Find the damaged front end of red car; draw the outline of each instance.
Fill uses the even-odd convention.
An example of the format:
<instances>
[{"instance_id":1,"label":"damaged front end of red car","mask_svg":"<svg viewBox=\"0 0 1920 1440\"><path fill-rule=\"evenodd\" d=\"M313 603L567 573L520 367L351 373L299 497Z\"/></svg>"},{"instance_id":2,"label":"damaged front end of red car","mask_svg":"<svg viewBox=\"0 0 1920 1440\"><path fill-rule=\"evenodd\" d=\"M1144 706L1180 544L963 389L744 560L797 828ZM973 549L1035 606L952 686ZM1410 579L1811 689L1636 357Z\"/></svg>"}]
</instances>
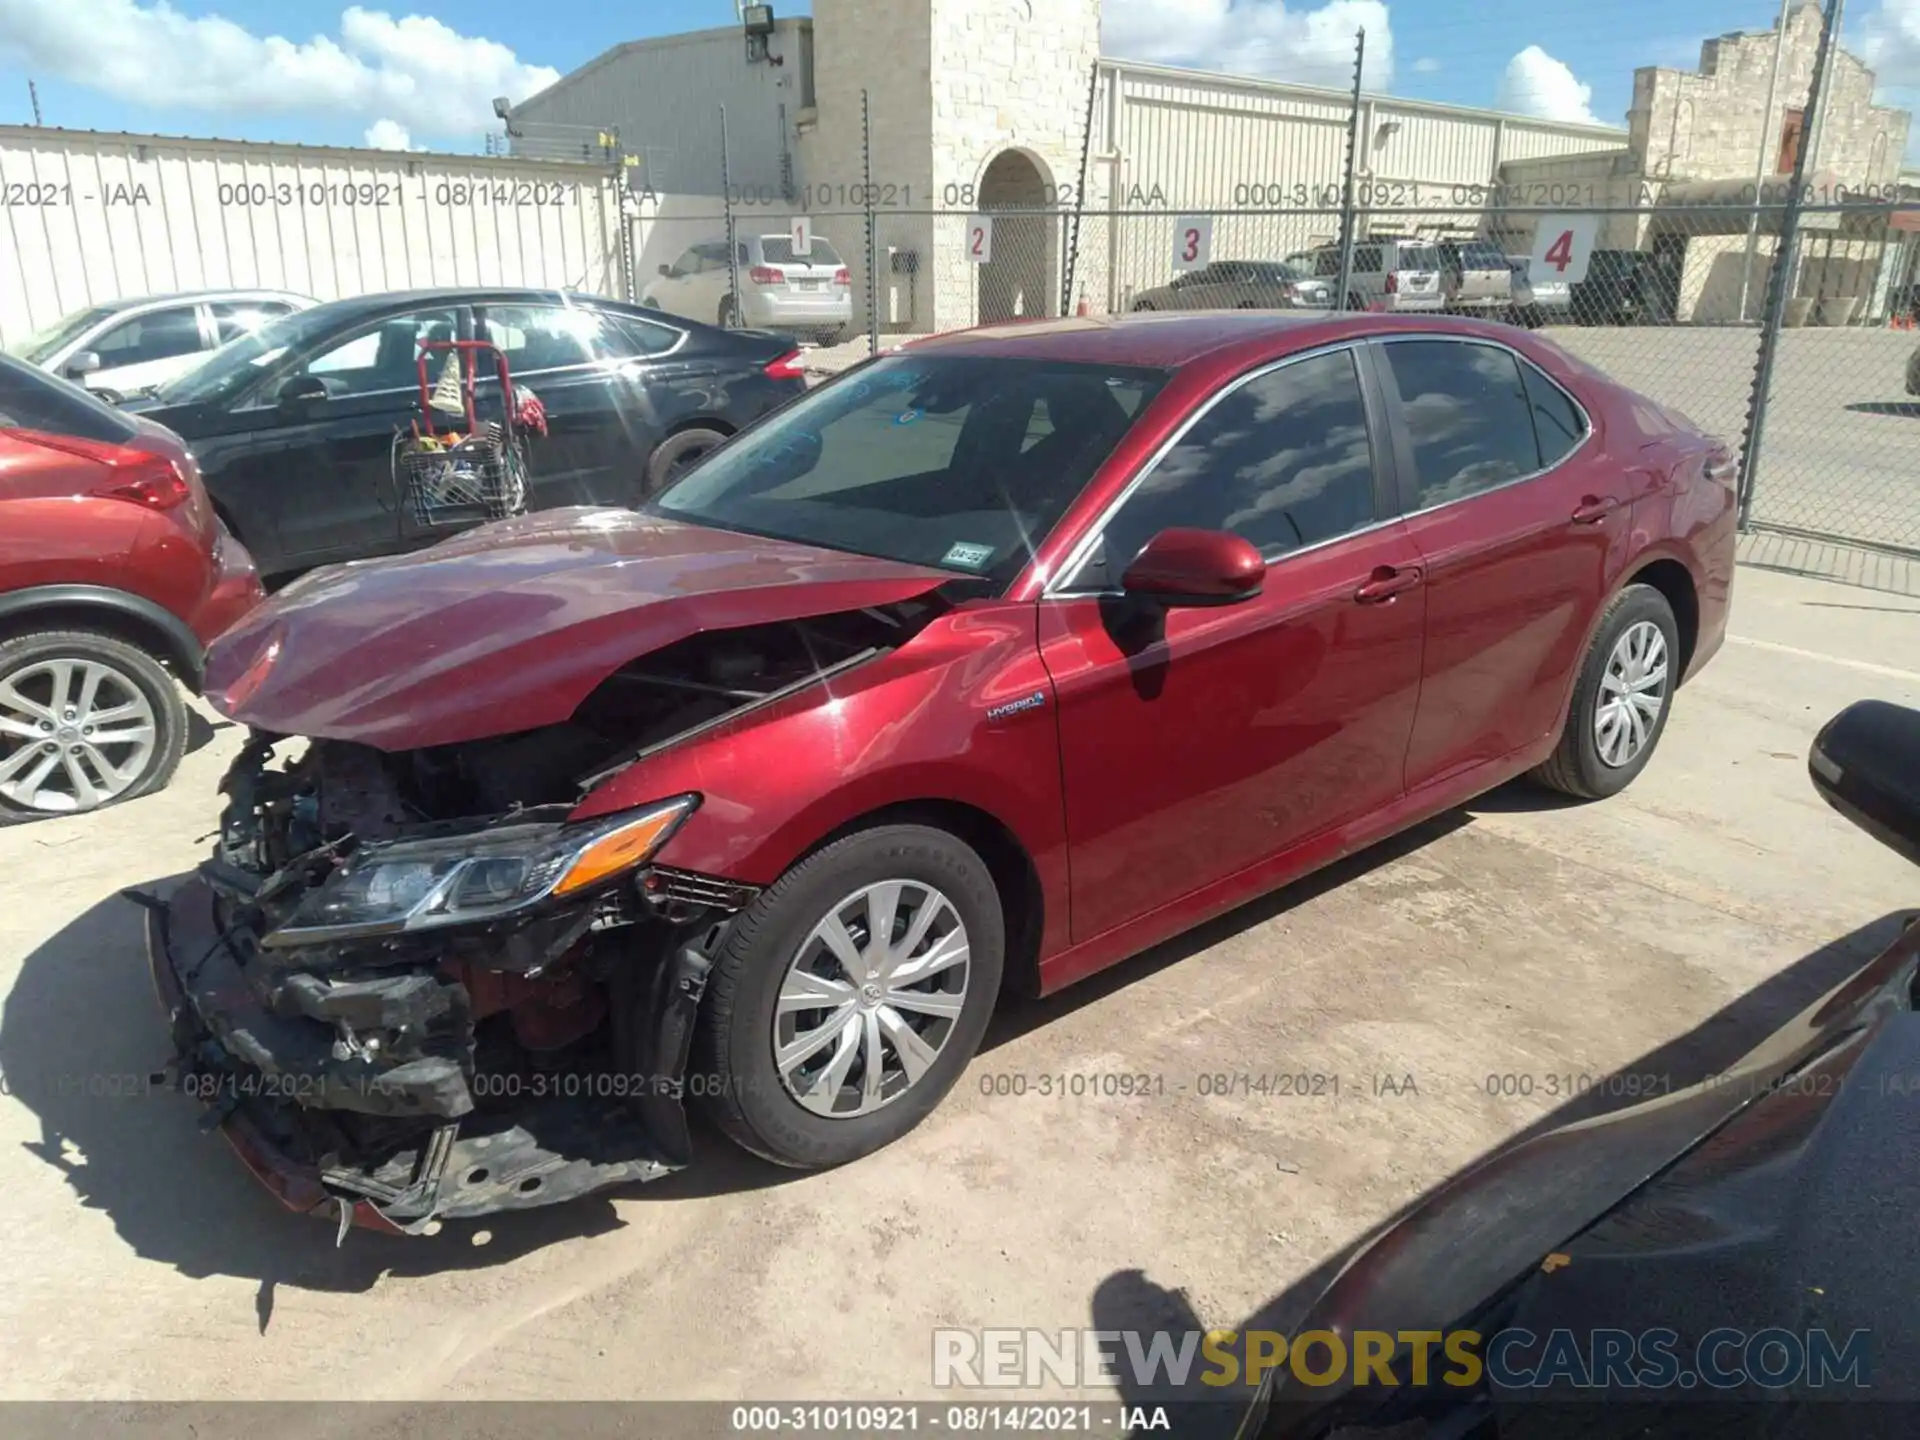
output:
<instances>
[{"instance_id":1,"label":"damaged front end of red car","mask_svg":"<svg viewBox=\"0 0 1920 1440\"><path fill-rule=\"evenodd\" d=\"M754 886L661 865L654 857L702 802L698 794L667 795L612 815L572 818L595 788L662 750L751 721L755 711L806 695L911 635L941 603L932 598L689 635L607 676L563 720L515 733L407 749L278 735L257 726L222 783L226 801L215 852L190 883L149 907L149 959L172 1026L179 1086L202 1100L249 1167L287 1206L353 1224L418 1234L443 1221L540 1206L678 1170L692 1158L684 1101L696 1022L710 960Z\"/></svg>"}]
</instances>

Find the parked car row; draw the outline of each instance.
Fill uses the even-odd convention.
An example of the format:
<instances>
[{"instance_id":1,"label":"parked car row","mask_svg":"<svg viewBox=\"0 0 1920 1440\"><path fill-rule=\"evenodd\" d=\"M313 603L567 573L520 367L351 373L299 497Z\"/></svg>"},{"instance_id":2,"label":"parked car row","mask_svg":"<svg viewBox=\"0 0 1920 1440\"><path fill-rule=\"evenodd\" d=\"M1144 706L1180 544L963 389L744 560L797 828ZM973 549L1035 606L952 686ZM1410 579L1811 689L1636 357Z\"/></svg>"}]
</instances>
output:
<instances>
[{"instance_id":1,"label":"parked car row","mask_svg":"<svg viewBox=\"0 0 1920 1440\"><path fill-rule=\"evenodd\" d=\"M164 786L183 752L187 713L177 685L199 689L204 646L261 598L264 588L317 566L423 548L451 532L405 501L395 455L421 418L421 345L475 339L498 347L516 386L538 395L547 431L529 458L529 506L636 505L696 459L806 389L793 341L775 333L716 329L603 298L531 289L408 291L319 304L289 295L167 297L95 307L35 338L24 358L0 357L0 823L94 808ZM197 333L229 341L179 372L180 354L105 368L100 347L110 355L130 325L170 334L184 313ZM474 389L477 410L499 405L499 379L483 368ZM82 380L114 379L128 391L86 390L60 373Z\"/></svg>"},{"instance_id":2,"label":"parked car row","mask_svg":"<svg viewBox=\"0 0 1920 1440\"><path fill-rule=\"evenodd\" d=\"M1373 235L1353 245L1343 309L1398 313L1454 312L1535 325L1562 323L1612 325L1657 320L1665 313L1653 255L1637 251L1595 250L1585 278L1573 285L1534 265L1529 257L1507 255L1488 240L1434 240L1417 237ZM1220 260L1135 295L1130 308L1136 311L1235 309L1332 309L1341 271L1340 247L1324 245L1288 255L1284 260Z\"/></svg>"}]
</instances>

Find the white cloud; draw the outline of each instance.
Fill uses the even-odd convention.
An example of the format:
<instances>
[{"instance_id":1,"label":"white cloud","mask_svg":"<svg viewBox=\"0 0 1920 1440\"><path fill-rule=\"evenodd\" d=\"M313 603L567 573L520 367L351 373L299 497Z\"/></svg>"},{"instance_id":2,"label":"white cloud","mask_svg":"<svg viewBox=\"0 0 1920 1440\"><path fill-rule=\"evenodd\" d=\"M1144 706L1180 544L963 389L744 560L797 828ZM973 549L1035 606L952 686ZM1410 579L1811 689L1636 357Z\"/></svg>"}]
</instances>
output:
<instances>
[{"instance_id":1,"label":"white cloud","mask_svg":"<svg viewBox=\"0 0 1920 1440\"><path fill-rule=\"evenodd\" d=\"M367 146L377 149L407 151L417 149L406 127L390 119L382 118L367 129L364 138Z\"/></svg>"},{"instance_id":2,"label":"white cloud","mask_svg":"<svg viewBox=\"0 0 1920 1440\"><path fill-rule=\"evenodd\" d=\"M1567 65L1533 45L1518 53L1509 61L1499 86L1496 102L1498 108L1557 121L1601 123L1591 110L1591 86L1580 82Z\"/></svg>"},{"instance_id":3,"label":"white cloud","mask_svg":"<svg viewBox=\"0 0 1920 1440\"><path fill-rule=\"evenodd\" d=\"M1412 68L1416 73L1427 74L1439 72L1443 68L1442 63L1439 59L1432 57L1422 57L1415 61Z\"/></svg>"},{"instance_id":4,"label":"white cloud","mask_svg":"<svg viewBox=\"0 0 1920 1440\"><path fill-rule=\"evenodd\" d=\"M340 16L338 39L320 34L299 42L279 35L258 35L219 15L186 16L161 0L146 5L130 0L0 0L0 51L30 69L140 104L230 114L342 114L434 135L463 137L492 126L492 97L522 100L560 78L556 70L523 62L505 44L462 34L433 18L349 7Z\"/></svg>"},{"instance_id":5,"label":"white cloud","mask_svg":"<svg viewBox=\"0 0 1920 1440\"><path fill-rule=\"evenodd\" d=\"M1351 86L1356 30L1366 29L1365 86L1381 90L1392 82L1393 43L1387 6L1379 0L1330 0L1318 9L1290 8L1279 0L1105 0L1102 27L1102 53L1119 58L1253 74L1344 89Z\"/></svg>"},{"instance_id":6,"label":"white cloud","mask_svg":"<svg viewBox=\"0 0 1920 1440\"><path fill-rule=\"evenodd\" d=\"M1880 86L1890 88L1920 87L1920 0L1882 0L1879 6L1865 15L1861 24L1860 57L1873 71Z\"/></svg>"}]
</instances>

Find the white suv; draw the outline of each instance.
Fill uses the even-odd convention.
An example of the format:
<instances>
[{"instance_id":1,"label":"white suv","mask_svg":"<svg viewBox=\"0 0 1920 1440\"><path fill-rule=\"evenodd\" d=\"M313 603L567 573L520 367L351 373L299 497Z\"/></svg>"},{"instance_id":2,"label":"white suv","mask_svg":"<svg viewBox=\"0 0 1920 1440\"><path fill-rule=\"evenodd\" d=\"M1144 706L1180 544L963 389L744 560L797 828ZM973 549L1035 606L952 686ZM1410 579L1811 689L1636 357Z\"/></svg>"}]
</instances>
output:
<instances>
[{"instance_id":1,"label":"white suv","mask_svg":"<svg viewBox=\"0 0 1920 1440\"><path fill-rule=\"evenodd\" d=\"M739 236L734 264L730 266L725 239L690 246L672 265L661 265L658 277L643 290L642 303L686 319L712 324L807 333L826 342L843 337L852 321L850 271L830 242L819 235L812 236L807 256L796 255L788 234ZM740 291L737 303L733 288L736 269Z\"/></svg>"},{"instance_id":2,"label":"white suv","mask_svg":"<svg viewBox=\"0 0 1920 1440\"><path fill-rule=\"evenodd\" d=\"M17 358L110 397L128 395L177 377L200 363L210 352L278 317L317 305L313 298L288 292L265 290L224 290L121 299L76 310L12 348Z\"/></svg>"}]
</instances>

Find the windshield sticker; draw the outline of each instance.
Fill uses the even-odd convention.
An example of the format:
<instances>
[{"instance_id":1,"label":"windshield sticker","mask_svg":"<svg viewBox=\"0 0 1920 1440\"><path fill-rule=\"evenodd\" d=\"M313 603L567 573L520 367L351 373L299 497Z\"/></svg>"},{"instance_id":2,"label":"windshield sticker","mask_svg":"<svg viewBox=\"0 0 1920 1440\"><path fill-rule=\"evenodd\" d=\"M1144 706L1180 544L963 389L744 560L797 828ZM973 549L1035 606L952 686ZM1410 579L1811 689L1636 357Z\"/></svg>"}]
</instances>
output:
<instances>
[{"instance_id":1,"label":"windshield sticker","mask_svg":"<svg viewBox=\"0 0 1920 1440\"><path fill-rule=\"evenodd\" d=\"M922 418L924 411L917 409L908 409L895 417L894 424L898 426L910 425Z\"/></svg>"},{"instance_id":2,"label":"windshield sticker","mask_svg":"<svg viewBox=\"0 0 1920 1440\"><path fill-rule=\"evenodd\" d=\"M979 569L990 561L994 552L994 547L978 543L958 542L951 546L941 562L944 566Z\"/></svg>"}]
</instances>

